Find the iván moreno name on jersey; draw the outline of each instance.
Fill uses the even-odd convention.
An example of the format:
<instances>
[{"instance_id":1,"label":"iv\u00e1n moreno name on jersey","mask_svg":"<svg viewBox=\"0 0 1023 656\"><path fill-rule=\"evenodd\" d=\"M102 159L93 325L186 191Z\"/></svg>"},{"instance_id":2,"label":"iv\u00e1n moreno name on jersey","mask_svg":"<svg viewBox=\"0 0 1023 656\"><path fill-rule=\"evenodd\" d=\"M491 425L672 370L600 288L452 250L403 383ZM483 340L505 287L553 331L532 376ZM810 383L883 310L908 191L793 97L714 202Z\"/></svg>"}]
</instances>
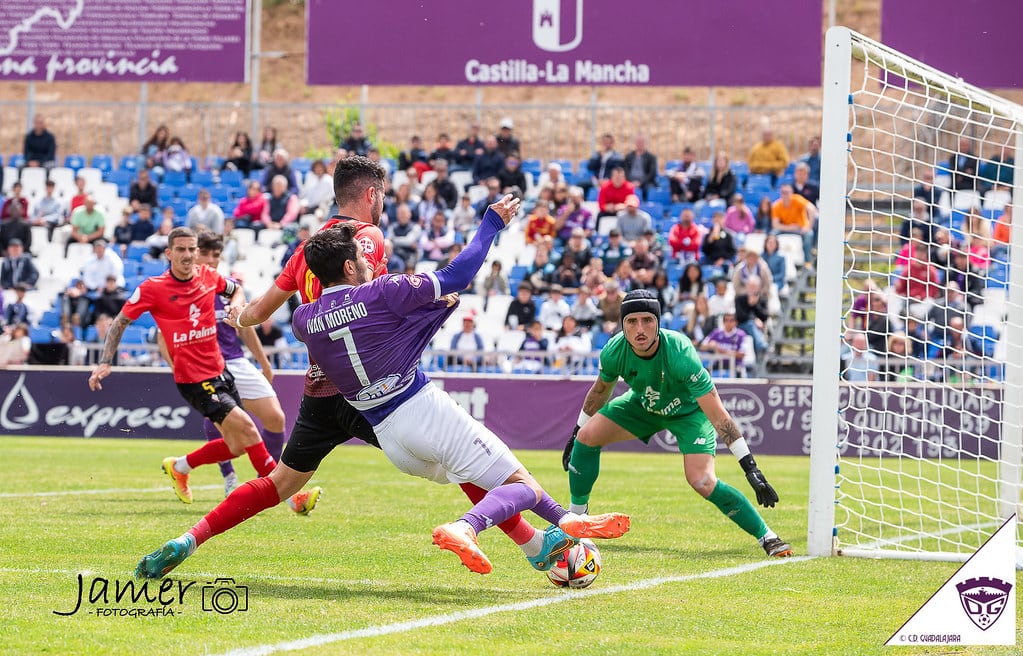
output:
<instances>
[{"instance_id":1,"label":"iv\u00e1n moreno name on jersey","mask_svg":"<svg viewBox=\"0 0 1023 656\"><path fill-rule=\"evenodd\" d=\"M314 316L306 322L306 331L310 334L340 327L350 322L360 318L366 317L368 313L364 303L359 302L347 307L342 307L319 316Z\"/></svg>"}]
</instances>

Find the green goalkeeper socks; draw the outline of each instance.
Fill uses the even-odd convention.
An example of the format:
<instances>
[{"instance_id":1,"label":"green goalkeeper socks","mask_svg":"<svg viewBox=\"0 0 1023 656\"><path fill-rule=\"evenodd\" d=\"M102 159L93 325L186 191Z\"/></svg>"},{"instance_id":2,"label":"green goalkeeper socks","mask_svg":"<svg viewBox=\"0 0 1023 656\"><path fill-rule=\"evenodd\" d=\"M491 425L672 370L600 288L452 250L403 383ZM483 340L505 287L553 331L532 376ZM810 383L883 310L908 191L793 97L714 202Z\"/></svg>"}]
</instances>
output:
<instances>
[{"instance_id":1,"label":"green goalkeeper socks","mask_svg":"<svg viewBox=\"0 0 1023 656\"><path fill-rule=\"evenodd\" d=\"M765 535L768 529L764 521L755 508L744 495L737 490L718 479L716 486L707 498L713 504L724 514L750 535L758 539Z\"/></svg>"},{"instance_id":2,"label":"green goalkeeper socks","mask_svg":"<svg viewBox=\"0 0 1023 656\"><path fill-rule=\"evenodd\" d=\"M587 505L593 485L599 474L601 447L593 447L585 445L577 439L573 448L569 464L569 481L572 506L583 506Z\"/></svg>"}]
</instances>

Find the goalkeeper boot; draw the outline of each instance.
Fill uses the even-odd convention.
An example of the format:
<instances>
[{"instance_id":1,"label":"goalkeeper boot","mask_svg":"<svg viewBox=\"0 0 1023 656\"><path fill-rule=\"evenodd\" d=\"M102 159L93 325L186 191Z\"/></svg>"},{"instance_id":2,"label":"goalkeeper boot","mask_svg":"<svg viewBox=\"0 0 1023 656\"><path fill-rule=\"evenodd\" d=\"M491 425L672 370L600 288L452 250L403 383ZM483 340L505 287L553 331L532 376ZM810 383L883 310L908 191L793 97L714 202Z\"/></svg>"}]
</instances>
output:
<instances>
[{"instance_id":1,"label":"goalkeeper boot","mask_svg":"<svg viewBox=\"0 0 1023 656\"><path fill-rule=\"evenodd\" d=\"M178 459L175 457L167 457L162 462L162 468L171 480L174 491L178 498L185 504L191 504L193 500L192 493L189 486L189 475L181 473L175 470L174 466Z\"/></svg>"},{"instance_id":2,"label":"goalkeeper boot","mask_svg":"<svg viewBox=\"0 0 1023 656\"><path fill-rule=\"evenodd\" d=\"M489 560L483 553L479 547L475 531L467 522L459 521L440 525L433 530L433 543L442 549L448 550L458 555L461 561L468 569L481 574L489 574L492 570L492 566Z\"/></svg>"},{"instance_id":3,"label":"goalkeeper boot","mask_svg":"<svg viewBox=\"0 0 1023 656\"><path fill-rule=\"evenodd\" d=\"M306 516L314 509L322 492L322 487L316 486L305 491L301 491L293 495L287 500L287 504L292 511L299 515Z\"/></svg>"},{"instance_id":4,"label":"goalkeeper boot","mask_svg":"<svg viewBox=\"0 0 1023 656\"><path fill-rule=\"evenodd\" d=\"M533 568L539 571L547 571L556 563L560 556L568 551L579 541L567 535L560 527L552 525L545 530L543 536L543 547L537 556L527 558Z\"/></svg>"},{"instance_id":5,"label":"goalkeeper boot","mask_svg":"<svg viewBox=\"0 0 1023 656\"><path fill-rule=\"evenodd\" d=\"M762 546L769 557L776 557L780 558L793 556L793 551L790 545L777 537L773 537L763 540Z\"/></svg>"},{"instance_id":6,"label":"goalkeeper boot","mask_svg":"<svg viewBox=\"0 0 1023 656\"><path fill-rule=\"evenodd\" d=\"M135 578L159 579L169 573L195 551L196 545L195 539L190 533L169 541L160 548L141 559L136 568L135 573Z\"/></svg>"},{"instance_id":7,"label":"goalkeeper boot","mask_svg":"<svg viewBox=\"0 0 1023 656\"><path fill-rule=\"evenodd\" d=\"M608 513L597 515L581 515L573 513L568 513L560 520L559 525L567 535L577 538L602 538L606 539L622 537L630 528L630 516L620 513Z\"/></svg>"}]
</instances>

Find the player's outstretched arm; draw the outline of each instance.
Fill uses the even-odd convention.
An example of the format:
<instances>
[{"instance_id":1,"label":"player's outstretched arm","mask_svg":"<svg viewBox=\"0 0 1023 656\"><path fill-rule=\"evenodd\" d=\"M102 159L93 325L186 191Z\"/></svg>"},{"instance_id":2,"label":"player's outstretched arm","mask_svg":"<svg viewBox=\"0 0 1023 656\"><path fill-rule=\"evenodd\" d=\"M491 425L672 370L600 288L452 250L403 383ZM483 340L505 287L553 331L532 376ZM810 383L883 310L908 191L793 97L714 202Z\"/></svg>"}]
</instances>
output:
<instances>
[{"instance_id":1,"label":"player's outstretched arm","mask_svg":"<svg viewBox=\"0 0 1023 656\"><path fill-rule=\"evenodd\" d=\"M598 377L587 393L576 425L563 451L562 464L565 471L569 470L569 463L577 435L582 426L605 405L617 382L607 382Z\"/></svg>"},{"instance_id":2,"label":"player's outstretched arm","mask_svg":"<svg viewBox=\"0 0 1023 656\"><path fill-rule=\"evenodd\" d=\"M738 426L724 406L716 389L698 398L697 402L712 424L721 438L739 461L749 483L754 490L759 504L765 507L773 507L779 500L778 494L767 481L765 476L758 467Z\"/></svg>"},{"instance_id":3,"label":"player's outstretched arm","mask_svg":"<svg viewBox=\"0 0 1023 656\"><path fill-rule=\"evenodd\" d=\"M465 249L460 253L446 266L435 273L442 295L463 290L470 284L483 264L495 237L518 213L520 201L510 195L507 195L489 207L479 229Z\"/></svg>"},{"instance_id":4,"label":"player's outstretched arm","mask_svg":"<svg viewBox=\"0 0 1023 656\"><path fill-rule=\"evenodd\" d=\"M238 315L235 322L238 327L256 326L272 316L275 311L279 308L293 295L295 291L285 291L272 284L266 292L249 303Z\"/></svg>"},{"instance_id":5,"label":"player's outstretched arm","mask_svg":"<svg viewBox=\"0 0 1023 656\"><path fill-rule=\"evenodd\" d=\"M94 369L89 379L89 386L92 391L96 391L102 389L101 381L111 373L111 365L117 353L125 328L133 322L120 311L113 321L105 340L102 354L99 363Z\"/></svg>"}]
</instances>

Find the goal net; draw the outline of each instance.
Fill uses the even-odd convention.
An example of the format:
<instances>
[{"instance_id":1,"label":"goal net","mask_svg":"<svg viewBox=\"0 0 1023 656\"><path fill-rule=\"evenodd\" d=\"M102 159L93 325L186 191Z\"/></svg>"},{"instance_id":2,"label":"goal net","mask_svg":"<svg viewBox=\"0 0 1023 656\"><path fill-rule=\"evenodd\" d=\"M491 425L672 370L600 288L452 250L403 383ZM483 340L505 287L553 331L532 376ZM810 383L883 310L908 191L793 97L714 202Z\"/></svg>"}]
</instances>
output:
<instances>
[{"instance_id":1,"label":"goal net","mask_svg":"<svg viewBox=\"0 0 1023 656\"><path fill-rule=\"evenodd\" d=\"M1023 401L1023 217L1021 181L1012 164L1023 132L1023 108L934 69L842 27L828 30L825 70L815 343L809 553L952 560L966 559L1019 507ZM1021 221L1011 224L1013 201Z\"/></svg>"}]
</instances>

